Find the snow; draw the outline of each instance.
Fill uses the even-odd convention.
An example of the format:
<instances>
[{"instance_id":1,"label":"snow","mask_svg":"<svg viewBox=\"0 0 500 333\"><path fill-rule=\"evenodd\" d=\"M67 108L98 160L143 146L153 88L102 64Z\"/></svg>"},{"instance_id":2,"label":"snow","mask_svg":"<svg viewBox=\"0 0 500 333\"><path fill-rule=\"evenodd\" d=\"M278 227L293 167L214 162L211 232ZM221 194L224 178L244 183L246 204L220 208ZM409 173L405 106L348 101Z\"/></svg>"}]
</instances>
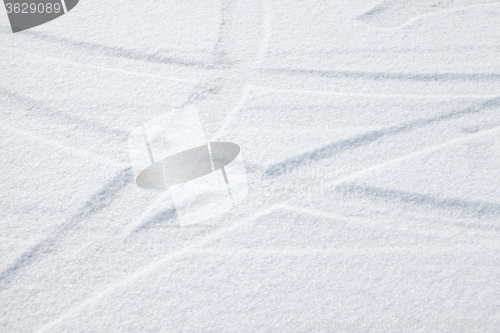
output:
<instances>
[{"instance_id":1,"label":"snow","mask_svg":"<svg viewBox=\"0 0 500 333\"><path fill-rule=\"evenodd\" d=\"M430 323L439 321L439 331L450 332L445 320L474 320L484 325L475 331L496 333L500 326L484 327L485 320L500 322L500 34L500 1L376 0L334 1L200 1L192 0L124 2L83 0L67 15L29 30L12 35L4 7L0 5L0 332L260 332L343 331L330 325L307 329L307 322L389 322L395 327L372 327L370 331L432 331ZM249 186L247 198L227 213L182 228L169 191L143 189L135 185L127 140L130 132L153 118L194 105L207 140L234 142L242 148ZM396 324L422 322L422 327L402 330ZM366 325L349 329L364 332Z\"/></svg>"}]
</instances>

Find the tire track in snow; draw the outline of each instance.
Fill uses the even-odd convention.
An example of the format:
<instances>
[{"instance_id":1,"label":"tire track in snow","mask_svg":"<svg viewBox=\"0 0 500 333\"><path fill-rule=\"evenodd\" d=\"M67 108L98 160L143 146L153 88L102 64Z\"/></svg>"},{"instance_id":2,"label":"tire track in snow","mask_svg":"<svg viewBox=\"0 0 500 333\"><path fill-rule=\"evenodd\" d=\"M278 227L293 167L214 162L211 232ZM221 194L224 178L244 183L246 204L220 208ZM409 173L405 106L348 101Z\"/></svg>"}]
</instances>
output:
<instances>
[{"instance_id":1,"label":"tire track in snow","mask_svg":"<svg viewBox=\"0 0 500 333\"><path fill-rule=\"evenodd\" d=\"M500 218L500 204L478 201L471 201L459 198L447 197L439 198L431 195L419 193L400 190L388 189L372 186L361 185L354 183L343 182L343 191L347 190L347 193L354 193L366 196L381 198L389 200L397 200L401 202L416 204L420 206L429 206L443 210L450 209L461 212L470 216L492 216ZM500 231L500 226L487 227L481 224L480 228L489 230Z\"/></svg>"},{"instance_id":2,"label":"tire track in snow","mask_svg":"<svg viewBox=\"0 0 500 333\"><path fill-rule=\"evenodd\" d=\"M352 187L363 188L356 184L356 180L360 177L376 174L380 169L417 157L446 148L452 145L464 143L499 131L500 126L497 126L484 130L453 139L440 144L422 149L385 162L373 165L343 177L336 179L330 183L332 189L342 185L344 189L349 189L350 183ZM494 203L484 202L472 202L465 200L453 198L446 198L440 199L430 196L424 196L419 197L419 194L401 192L400 199L415 203L415 200L419 201L424 204L432 204L433 206L445 209L450 208L456 208L460 209L469 216L500 216L500 205ZM500 231L500 227L484 225L471 226L470 224L451 222L447 225L460 226L467 228L474 228L475 230ZM376 196L378 192L377 188L371 191L367 188L368 195ZM397 194L386 192L384 193L380 192L381 197L389 197Z\"/></svg>"},{"instance_id":3,"label":"tire track in snow","mask_svg":"<svg viewBox=\"0 0 500 333\"><path fill-rule=\"evenodd\" d=\"M0 47L0 50L18 54L18 56L27 57L29 58L40 59L44 61L49 61L55 63L61 63L76 67L81 67L95 69L103 71L108 71L130 75L135 76L147 77L161 79L183 82L192 83L197 83L198 81L194 79L187 79L175 77L171 77L159 75L143 72L139 72L120 69L116 68L99 66L95 65L71 61L63 58L55 58L43 55L33 54L27 53L20 50L10 48Z\"/></svg>"},{"instance_id":4,"label":"tire track in snow","mask_svg":"<svg viewBox=\"0 0 500 333\"><path fill-rule=\"evenodd\" d=\"M151 219L152 219L158 214L159 206L166 204L167 200L170 196L167 190L159 195L140 215L134 222L128 224L121 236L124 239L128 237L142 229L143 229L149 224ZM175 209L170 212L175 213Z\"/></svg>"},{"instance_id":5,"label":"tire track in snow","mask_svg":"<svg viewBox=\"0 0 500 333\"><path fill-rule=\"evenodd\" d=\"M214 232L210 234L198 241L193 242L185 247L175 251L171 251L160 259L143 267L135 272L116 282L104 289L72 307L67 311L56 319L52 321L40 328L34 331L38 333L45 332L49 332L58 325L64 322L65 319L69 318L85 308L97 302L104 297L110 294L119 288L126 286L138 278L147 274L169 261L183 255L191 253L192 251L200 248L212 241L258 218L269 214L281 208L281 206L277 205L255 213L247 219L238 222L230 226Z\"/></svg>"},{"instance_id":6,"label":"tire track in snow","mask_svg":"<svg viewBox=\"0 0 500 333\"><path fill-rule=\"evenodd\" d=\"M435 117L418 119L384 129L367 132L359 136L341 141L332 143L272 165L266 168L265 174L270 177L274 177L282 175L288 169L300 166L305 164L330 158L343 151L370 144L384 137L391 136L417 129L432 124L453 119L480 112L483 110L500 106L500 98L494 98L487 101L476 107L467 108L461 111L454 111L441 115Z\"/></svg>"},{"instance_id":7,"label":"tire track in snow","mask_svg":"<svg viewBox=\"0 0 500 333\"><path fill-rule=\"evenodd\" d=\"M196 104L200 112L200 116L211 118L201 123L209 123L212 127L205 130L206 135L212 140L222 140L226 130L232 119L245 104L250 96L255 77L259 75L258 70L262 63L268 41L269 17L267 10L267 0L263 0L258 7L255 3L246 3L228 0L224 0L221 4L220 36L215 46L214 61L215 67L209 71L209 77L195 89L193 94L180 107L191 103ZM246 14L252 12L259 12L261 24L259 28L247 22L248 18ZM224 114L224 119L212 119L213 115L222 113ZM244 40L259 40L259 43L240 43ZM251 6L251 10L244 6ZM212 128L218 126L218 130Z\"/></svg>"},{"instance_id":8,"label":"tire track in snow","mask_svg":"<svg viewBox=\"0 0 500 333\"><path fill-rule=\"evenodd\" d=\"M0 123L0 127L2 127L7 130L11 131L39 142L43 144L67 151L67 152L81 156L86 158L90 158L94 160L102 162L106 164L110 164L118 167L129 168L128 164L120 163L89 151L67 146L56 141L39 137L29 132L15 128L11 126L5 125Z\"/></svg>"},{"instance_id":9,"label":"tire track in snow","mask_svg":"<svg viewBox=\"0 0 500 333\"><path fill-rule=\"evenodd\" d=\"M355 78L375 80L419 81L422 82L445 81L473 81L496 82L500 79L500 73L436 73L428 74L424 73L420 74L414 73L401 73L379 72L348 71L332 70L311 69L289 68L282 68L277 67L273 68L266 68L259 70L263 73L268 74L285 74L295 76L306 76L330 78Z\"/></svg>"},{"instance_id":10,"label":"tire track in snow","mask_svg":"<svg viewBox=\"0 0 500 333\"><path fill-rule=\"evenodd\" d=\"M5 288L11 278L15 274L21 269L35 262L55 244L62 236L70 231L84 220L101 210L110 204L115 196L129 184L129 180L133 178L131 174L131 168L129 167L118 171L114 177L80 206L80 208L74 215L64 222L56 226L49 236L35 244L28 249L7 268L0 272L0 291Z\"/></svg>"},{"instance_id":11,"label":"tire track in snow","mask_svg":"<svg viewBox=\"0 0 500 333\"><path fill-rule=\"evenodd\" d=\"M22 104L25 112L37 117L43 116L59 123L61 123L62 118L65 122L63 123L72 124L76 123L82 126L88 131L99 131L101 135L108 135L117 138L126 138L129 133L119 129L107 126L106 124L86 118L82 118L73 116L54 108L46 106L45 104L37 100L27 96L18 94L11 91L0 86L0 95L19 103Z\"/></svg>"},{"instance_id":12,"label":"tire track in snow","mask_svg":"<svg viewBox=\"0 0 500 333\"><path fill-rule=\"evenodd\" d=\"M247 249L232 249L229 253L227 249L197 249L192 251L193 254L205 255L207 254L221 256L260 256L264 257L269 256L276 256L280 257L291 256L297 256L324 255L328 256L341 255L345 257L350 257L370 255L375 254L379 255L396 254L407 254L412 253L421 255L425 246L413 246L404 247L394 247L360 248L323 248L309 248L303 249L287 248L283 249L271 248ZM485 250L496 251L500 251L500 245L492 244L487 245L447 246L432 247L433 252L428 254L430 256L439 253L456 253L460 252L469 254L473 252L483 253Z\"/></svg>"},{"instance_id":13,"label":"tire track in snow","mask_svg":"<svg viewBox=\"0 0 500 333\"><path fill-rule=\"evenodd\" d=\"M160 259L141 268L107 287L72 307L62 315L38 329L34 331L38 333L45 332L49 332L69 318L76 316L79 312L91 306L120 288L125 287L141 277L147 275L171 260L186 255L200 253L212 253L217 254L221 252L204 246L260 218L282 210L303 214L310 214L323 217L332 218L332 215L321 211L302 208L298 208L282 204L278 204L255 213L251 216L228 227L209 234L201 240L193 242L184 248L168 253ZM345 249L319 250L314 249L308 250L297 250L293 249L281 250L270 250L269 255L297 255L322 254L336 254L338 253L347 254ZM398 248L387 247L376 250L380 254L391 253L410 252L415 251L421 254L421 250L417 247L402 250ZM476 251L481 251L486 249L497 250L499 246L493 245L483 246L477 246L459 247L462 249ZM244 250L235 252L240 255L265 254L269 249L257 251L253 249L248 251ZM348 252L354 255L362 255L373 252L373 249L354 251L350 248ZM445 252L457 249L457 247L442 247L435 250ZM358 220L361 224L363 219L353 219ZM339 218L346 219L344 216ZM347 218L349 221L353 218Z\"/></svg>"},{"instance_id":14,"label":"tire track in snow","mask_svg":"<svg viewBox=\"0 0 500 333\"><path fill-rule=\"evenodd\" d=\"M226 87L233 88L235 85L240 87L238 94L239 98L235 101L229 96L223 92L221 97L217 97L216 104L221 108L227 107L234 103L236 104L232 111L226 117L226 122L212 140L220 139L225 126L229 124L232 118L245 103L250 93L251 87L251 77L254 73L254 68L261 63L266 45L268 24L267 17L263 23L264 35L258 48L255 64L250 61L244 61L232 60L229 56L227 50L230 46L229 42L232 33L230 25L235 23L230 19L233 13L235 2L231 0L225 0L221 2L221 20L219 28L219 37L214 49L213 68L210 69L214 72L209 79L197 85L186 101L177 107L181 108L193 103L203 107L203 101L208 98L218 94ZM147 225L152 213L161 204L165 202L165 196L160 195L152 204L148 206L135 223L132 223L124 234L124 236L128 236ZM262 8L266 17L265 10L267 6L267 0L262 0ZM244 78L243 83L234 81L240 81L241 75ZM253 51L248 51L249 55Z\"/></svg>"},{"instance_id":15,"label":"tire track in snow","mask_svg":"<svg viewBox=\"0 0 500 333\"><path fill-rule=\"evenodd\" d=\"M32 30L27 30L22 32L22 36L39 40L41 40L56 44L60 47L62 46L91 53L98 53L106 56L153 63L186 67L201 69L210 69L215 68L213 64L203 61L182 59L184 58L159 56L156 54L145 53L139 51L116 47L107 46L95 43L80 41L76 41L72 39L62 37L58 37L38 31Z\"/></svg>"},{"instance_id":16,"label":"tire track in snow","mask_svg":"<svg viewBox=\"0 0 500 333\"><path fill-rule=\"evenodd\" d=\"M277 88L262 86L257 86L253 88L256 91L261 91L280 92L285 93L308 94L338 95L341 96L351 96L355 97L359 96L368 97L381 97L392 98L396 97L413 98L421 99L422 98L437 98L441 99L445 98L454 99L463 99L467 98L486 99L493 99L500 98L500 94L480 95L448 95L440 94L436 95L422 94L386 94L346 92L338 91L307 90L299 89L289 89Z\"/></svg>"},{"instance_id":17,"label":"tire track in snow","mask_svg":"<svg viewBox=\"0 0 500 333\"><path fill-rule=\"evenodd\" d=\"M346 221L351 224L356 224L359 226L363 226L368 222L373 228L373 221L377 219L371 218L370 219L358 217L336 215L317 209L306 208L293 206L286 204L279 205L284 211L288 211L299 214L321 218L332 219L340 219ZM379 229L384 229L390 231L401 231L405 232L408 231L407 226L399 227L392 224L387 224L385 219L382 221L377 221L376 228ZM447 219L444 217L440 219L441 223L447 226L466 228L471 228L471 224L457 223L455 219ZM412 232L424 235L428 235L435 236L435 229L421 228L413 228ZM479 229L479 231L499 231L500 227L480 225L482 226L474 226L474 229Z\"/></svg>"},{"instance_id":18,"label":"tire track in snow","mask_svg":"<svg viewBox=\"0 0 500 333\"><path fill-rule=\"evenodd\" d=\"M257 76L263 64L270 39L271 12L270 13L268 0L262 0L261 4L262 6L262 36L260 45L257 52L254 69L251 75L253 76ZM213 140L220 140L233 122L239 112L243 107L249 98L254 87L253 80L250 79L235 107L228 114L224 123L215 135Z\"/></svg>"},{"instance_id":19,"label":"tire track in snow","mask_svg":"<svg viewBox=\"0 0 500 333\"><path fill-rule=\"evenodd\" d=\"M227 46L224 38L222 37L220 42L220 46L216 55L218 59L215 66L209 66L209 69L214 71L213 79L207 83L198 85L193 93L187 100L191 103L202 101L208 95L218 92L219 81L224 80L225 87L231 87L238 84L239 77L242 72L248 76L248 63L244 63L237 65L233 65L224 59L225 54L223 47ZM129 234L138 230L148 223L152 211L164 200L161 195L153 204L148 207L138 220L138 222L131 225L131 230L127 230ZM211 234L202 240L202 242L207 242L232 229L237 228L238 224L234 225ZM243 105L248 92L247 85L244 85L243 92L236 104ZM190 247L189 247L167 254L167 259L179 255L185 252L189 252ZM223 34L227 22L222 22L221 28ZM223 7L223 15L227 15L231 12ZM227 105L228 97L224 96L220 98ZM59 235L71 228L69 226L57 234ZM191 246L200 246L200 243L196 242ZM139 270L139 275L145 273L144 270ZM230 5L230 2L225 2L222 6ZM267 212L258 212L257 215L264 214ZM233 102L233 99L229 99L229 103ZM85 207L84 210L88 210L89 207ZM228 77L233 75L233 78ZM35 248L36 252L39 250ZM59 236L53 237L58 238ZM44 242L48 243L49 241Z\"/></svg>"},{"instance_id":20,"label":"tire track in snow","mask_svg":"<svg viewBox=\"0 0 500 333\"><path fill-rule=\"evenodd\" d=\"M376 171L383 167L391 165L431 152L438 150L457 143L466 142L475 138L492 133L499 130L500 126L498 126L493 128L456 138L435 146L425 148L421 150L407 154L397 158L377 164L371 166L360 170L349 175L338 179L331 185L337 186L350 180L354 180L358 177L372 174Z\"/></svg>"},{"instance_id":21,"label":"tire track in snow","mask_svg":"<svg viewBox=\"0 0 500 333\"><path fill-rule=\"evenodd\" d=\"M430 11L426 13L417 13L408 17L404 22L398 25L380 25L381 18L376 23L370 22L376 16L389 16L392 23L393 15L386 13L391 11L390 1L384 1L356 18L359 21L381 30L396 30L410 25L415 22L424 18L442 14L448 12L458 12L467 9L482 7L499 5L500 3L495 0L491 0L486 2L475 4L470 0L470 4L456 5L451 0L448 8L444 7L440 8L436 5L441 5L441 1L439 1L433 6L425 8L425 9ZM406 3L405 10L411 10L411 6L417 4L409 2L410 6Z\"/></svg>"},{"instance_id":22,"label":"tire track in snow","mask_svg":"<svg viewBox=\"0 0 500 333\"><path fill-rule=\"evenodd\" d=\"M367 175L379 168L398 163L402 161L410 159L427 153L436 151L440 149L445 148L451 145L458 143L466 142L475 138L490 134L495 132L499 130L500 126L482 131L472 134L450 140L441 144L423 149L382 163L371 166L367 168L361 170L351 175L344 177L342 181L353 179L362 175Z\"/></svg>"}]
</instances>

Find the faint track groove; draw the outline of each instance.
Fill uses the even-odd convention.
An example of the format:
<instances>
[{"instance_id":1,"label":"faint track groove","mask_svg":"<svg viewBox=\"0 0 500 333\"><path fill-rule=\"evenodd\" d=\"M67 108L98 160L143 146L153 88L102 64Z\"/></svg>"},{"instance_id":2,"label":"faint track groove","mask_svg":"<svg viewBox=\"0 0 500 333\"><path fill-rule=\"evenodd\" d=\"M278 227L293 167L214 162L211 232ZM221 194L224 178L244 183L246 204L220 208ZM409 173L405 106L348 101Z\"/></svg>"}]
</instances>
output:
<instances>
[{"instance_id":1,"label":"faint track groove","mask_svg":"<svg viewBox=\"0 0 500 333\"><path fill-rule=\"evenodd\" d=\"M449 209L458 210L469 215L477 215L482 216L487 215L500 217L500 204L478 201L471 201L458 198L448 197L440 198L430 195L400 190L386 189L372 186L358 185L352 183L350 187L346 187L348 191L351 190L354 194L354 190L361 191L363 195L388 199L394 199L402 202L416 204L421 206L426 205L441 209ZM489 228L500 232L500 226Z\"/></svg>"},{"instance_id":2,"label":"faint track groove","mask_svg":"<svg viewBox=\"0 0 500 333\"><path fill-rule=\"evenodd\" d=\"M0 124L0 127L4 127L3 128L39 142L43 144L51 146L86 158L90 158L107 164L111 164L115 166L122 167L128 167L128 164L118 162L97 154L88 151L75 148L61 144L59 142L39 137L31 133L3 124Z\"/></svg>"},{"instance_id":3,"label":"faint track groove","mask_svg":"<svg viewBox=\"0 0 500 333\"><path fill-rule=\"evenodd\" d=\"M435 98L466 99L464 98L491 99L500 98L500 94L484 95L450 95L438 94L434 95L418 94L387 94L365 93L356 93L336 91L313 90L295 89L286 89L269 87L261 86L257 86L253 89L257 91L257 90L288 93L309 94L322 94L329 95L352 96L377 97L383 97L390 98L394 97L415 98Z\"/></svg>"},{"instance_id":4,"label":"faint track groove","mask_svg":"<svg viewBox=\"0 0 500 333\"><path fill-rule=\"evenodd\" d=\"M178 250L172 251L164 256L160 259L143 267L135 272L123 278L83 301L75 305L56 319L46 324L33 332L49 332L55 327L66 319L77 313L86 307L98 301L119 288L127 285L138 278L147 274L153 271L170 260L174 259L183 255L192 253L192 251L202 247L212 241L219 238L227 233L232 231L247 223L258 218L266 215L276 210L281 208L281 206L273 206L269 208L258 212L248 218L223 229L211 233L199 241L195 241L183 248Z\"/></svg>"},{"instance_id":5,"label":"faint track groove","mask_svg":"<svg viewBox=\"0 0 500 333\"><path fill-rule=\"evenodd\" d=\"M96 53L97 52L103 55L119 58L123 58L140 61L170 65L176 65L186 67L205 69L211 69L216 68L216 65L202 61L181 59L174 57L162 57L155 54L150 54L122 48L112 47L90 42L77 41L67 38L61 37L57 37L40 32L31 30L23 31L23 35L61 45L69 46L76 49L84 50L88 52Z\"/></svg>"},{"instance_id":6,"label":"faint track groove","mask_svg":"<svg viewBox=\"0 0 500 333\"><path fill-rule=\"evenodd\" d=\"M405 160L422 155L426 153L433 152L451 145L456 143L465 142L478 137L492 133L499 130L500 126L499 126L483 131L478 132L461 137L453 139L435 146L430 147L426 147L426 148L385 162L377 164L361 170L351 175L341 178L341 182L336 184L337 185L348 180L353 179L362 175L367 174L379 168L398 163Z\"/></svg>"},{"instance_id":7,"label":"faint track groove","mask_svg":"<svg viewBox=\"0 0 500 333\"><path fill-rule=\"evenodd\" d=\"M118 193L128 185L131 173L131 169L127 168L121 170L107 183L99 190L92 195L89 199L85 201L81 207L74 215L64 222L56 226L54 231L47 237L34 245L26 251L11 265L0 273L0 291L4 287L10 277L17 272L20 268L25 267L30 264L45 250L49 249L53 244L57 242L61 235L71 230L77 225L109 204Z\"/></svg>"},{"instance_id":8,"label":"faint track groove","mask_svg":"<svg viewBox=\"0 0 500 333\"><path fill-rule=\"evenodd\" d=\"M150 219L154 217L154 213L158 206L166 203L167 199L170 195L167 190L159 195L140 215L136 220L128 225L126 229L123 233L121 237L126 238L141 229L147 224Z\"/></svg>"},{"instance_id":9,"label":"faint track groove","mask_svg":"<svg viewBox=\"0 0 500 333\"><path fill-rule=\"evenodd\" d=\"M86 299L70 308L58 318L42 327L38 331L49 331L56 326L85 308L93 304L121 287L126 286L132 281L153 271L168 261L183 255L194 253L198 251L203 251L202 247L214 239L217 239L236 229L246 222L239 223L208 235L200 241L195 243L190 244L183 248L169 253L159 260L145 266L121 280L112 284L100 292ZM85 43L76 43L75 47L96 50L101 53L115 57L125 57L129 59L174 65L192 67L198 67L204 69L217 69L220 64L213 65L203 62L196 62L185 61L181 59L173 59L162 57L151 58L151 55L143 54L137 54L132 51ZM239 109L243 107L247 100L249 92L252 88L252 85L247 85L236 104L236 106L226 119L226 123L221 130L221 134L230 125ZM139 222L132 225L132 232L141 228L147 221L150 217L151 213L156 206L161 203L161 198L157 198L138 219ZM273 211L284 206L274 206L265 211L258 212L245 221L251 221L269 211ZM80 221L93 212L92 206L82 209L82 216ZM188 101L192 102L200 100L198 95L193 95L193 99ZM266 51L263 51L259 56L261 63ZM75 63L77 65L99 68L95 66ZM494 77L492 78L483 78L483 80L496 80L499 78ZM58 39L49 35L41 38ZM375 132L374 141L380 137ZM68 44L70 40L63 40L64 44ZM389 162L404 159L400 157ZM370 167L359 171L362 172L371 168ZM130 74L135 75L143 75L138 73ZM388 162L377 165L386 165ZM419 78L420 81L427 79ZM104 70L115 70L102 68ZM166 77L158 76L161 79ZM457 80L455 78L447 80ZM424 150L433 149L432 147ZM417 154L413 153L406 156ZM262 2L267 4L266 0ZM145 76L158 77L150 75ZM500 74L494 74L499 77Z\"/></svg>"},{"instance_id":10,"label":"faint track groove","mask_svg":"<svg viewBox=\"0 0 500 333\"><path fill-rule=\"evenodd\" d=\"M111 127L96 121L89 121L89 119L72 116L53 108L45 106L43 103L33 98L13 92L0 86L0 95L3 95L24 105L25 112L34 114L33 110L37 110L39 116L40 114L47 118L60 118L77 122L78 124L86 127L90 130L97 130L102 133L109 134L118 137L127 137L129 133L126 131Z\"/></svg>"},{"instance_id":11,"label":"faint track groove","mask_svg":"<svg viewBox=\"0 0 500 333\"><path fill-rule=\"evenodd\" d=\"M339 215L335 215L323 210L300 207L293 206L286 204L281 204L280 207L285 211L310 216L332 220L337 219L362 226L367 224L367 218L349 216ZM406 231L408 230L406 226L399 229L392 224L386 225L385 220L381 223L377 223L376 228L379 229L384 229L389 231L400 230ZM450 221L446 221L446 218L439 219L444 225L463 228L471 228L471 226L464 223L458 223L454 220ZM425 235L434 235L435 230L415 228L411 232ZM478 228L473 228L483 231L482 229L486 229L488 231L494 230L495 231L500 231L500 227L491 227L482 225ZM370 218L368 223L372 224L377 219Z\"/></svg>"},{"instance_id":12,"label":"faint track groove","mask_svg":"<svg viewBox=\"0 0 500 333\"><path fill-rule=\"evenodd\" d=\"M500 78L500 73L484 73L480 74L460 73L446 73L424 74L400 73L376 72L347 71L311 69L283 68L266 68L261 70L260 72L272 74L285 74L297 76L307 76L333 78L355 78L379 80L419 81L423 82L434 81L455 81L459 80L480 81L493 81L497 82Z\"/></svg>"},{"instance_id":13,"label":"faint track groove","mask_svg":"<svg viewBox=\"0 0 500 333\"><path fill-rule=\"evenodd\" d=\"M387 31L400 29L410 25L422 19L433 16L442 14L448 12L457 12L465 9L487 7L500 5L500 3L496 2L490 2L488 3L484 3L468 5L464 5L459 7L445 8L434 11L416 15L408 19L403 23L399 25L395 26L379 26L371 24L365 21L365 17L370 17L374 13L379 11L377 7L373 8L364 14L357 17L359 21L374 28Z\"/></svg>"},{"instance_id":14,"label":"faint track groove","mask_svg":"<svg viewBox=\"0 0 500 333\"><path fill-rule=\"evenodd\" d=\"M376 141L381 138L413 130L430 124L452 119L479 112L486 109L500 105L500 98L495 98L487 101L477 107L467 108L461 111L453 111L436 117L419 119L408 122L401 125L393 126L385 129L372 131L352 138L326 145L320 148L296 156L270 166L265 171L266 175L273 177L283 174L288 168L298 166L305 163L315 162L324 159L331 158L336 154L346 150L366 145Z\"/></svg>"},{"instance_id":15,"label":"faint track groove","mask_svg":"<svg viewBox=\"0 0 500 333\"><path fill-rule=\"evenodd\" d=\"M268 0L261 0L262 21L261 30L262 37L256 53L255 60L253 65L247 65L247 82L243 87L242 91L239 98L236 102L235 105L228 114L224 122L212 139L215 140L219 140L223 138L226 131L233 121L239 110L242 109L249 98L253 89L253 81L252 77L256 75L263 64L270 37L270 12L268 8L269 6Z\"/></svg>"},{"instance_id":16,"label":"faint track groove","mask_svg":"<svg viewBox=\"0 0 500 333\"><path fill-rule=\"evenodd\" d=\"M158 75L142 72L129 71L116 68L99 66L95 65L71 61L61 58L55 58L51 57L27 53L20 50L10 48L0 47L0 50L16 53L20 56L25 57L40 59L46 61L50 61L56 63L62 63L73 66L78 67L83 67L105 71L110 71L129 75L162 79L182 82L193 83L197 83L199 80L193 80L174 77L170 77Z\"/></svg>"},{"instance_id":17,"label":"faint track groove","mask_svg":"<svg viewBox=\"0 0 500 333\"><path fill-rule=\"evenodd\" d=\"M361 255L380 254L407 253L411 253L422 254L423 246L412 245L407 247L396 246L392 247L362 248L345 248L282 248L284 249L276 248L242 249L220 249L199 249L193 250L193 253L202 255L239 256L292 256L325 255L329 256L336 255L342 255L348 257L352 257ZM461 245L433 247L433 251L440 253L445 252L459 252L468 253L471 251L478 252L482 252L486 250L500 250L500 245L489 245L469 245L465 246ZM427 255L435 255L435 253Z\"/></svg>"},{"instance_id":18,"label":"faint track groove","mask_svg":"<svg viewBox=\"0 0 500 333\"><path fill-rule=\"evenodd\" d=\"M184 255L201 252L206 253L210 253L210 248L203 248L205 245L236 229L261 217L265 216L282 209L289 210L289 206L278 204L256 213L244 220L223 229L214 232L208 235L201 240L192 243L181 249L173 251L169 253L159 260L145 266L124 278L112 284L106 288L74 306L57 318L38 329L34 332L48 332L55 327L85 308L97 302L104 297L110 294L119 288L127 285L138 278L147 274L153 271L157 268L171 260ZM483 250L486 248L496 249L498 247L480 246L476 249ZM451 248L443 247L442 251L448 251ZM394 248L384 249L393 252ZM305 252L303 250L299 250L296 254ZM368 249L366 253L371 253L372 249ZM279 254L284 251L278 250ZM324 249L319 252L324 253ZM299 213L303 210L298 209ZM330 215L326 214L327 218ZM312 253L318 253L314 251Z\"/></svg>"}]
</instances>

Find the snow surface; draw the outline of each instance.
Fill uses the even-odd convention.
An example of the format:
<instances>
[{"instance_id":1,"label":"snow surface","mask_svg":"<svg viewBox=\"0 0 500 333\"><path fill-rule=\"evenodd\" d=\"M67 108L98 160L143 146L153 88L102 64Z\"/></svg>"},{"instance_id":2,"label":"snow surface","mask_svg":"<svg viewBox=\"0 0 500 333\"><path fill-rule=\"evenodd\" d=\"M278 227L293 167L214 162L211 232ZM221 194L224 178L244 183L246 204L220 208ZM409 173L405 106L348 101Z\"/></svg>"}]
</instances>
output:
<instances>
[{"instance_id":1,"label":"snow surface","mask_svg":"<svg viewBox=\"0 0 500 333\"><path fill-rule=\"evenodd\" d=\"M293 323L368 321L374 323L423 322L421 329L373 328L369 331L428 332L428 322L440 320L440 332L468 331L445 329L445 320L500 320L500 1L486 0L399 0L301 1L296 0L222 1L179 0L157 1L82 0L71 12L47 24L16 34L11 33L4 7L0 5L0 332L287 332L310 331ZM207 139L237 143L244 153L249 187L248 198L227 214L181 229L169 192L142 189L134 184L126 139L130 131L154 117L188 105L196 105ZM500 332L500 325L495 329L482 327L474 331ZM345 331L323 326L311 331ZM351 327L350 331L365 331L366 327Z\"/></svg>"}]
</instances>

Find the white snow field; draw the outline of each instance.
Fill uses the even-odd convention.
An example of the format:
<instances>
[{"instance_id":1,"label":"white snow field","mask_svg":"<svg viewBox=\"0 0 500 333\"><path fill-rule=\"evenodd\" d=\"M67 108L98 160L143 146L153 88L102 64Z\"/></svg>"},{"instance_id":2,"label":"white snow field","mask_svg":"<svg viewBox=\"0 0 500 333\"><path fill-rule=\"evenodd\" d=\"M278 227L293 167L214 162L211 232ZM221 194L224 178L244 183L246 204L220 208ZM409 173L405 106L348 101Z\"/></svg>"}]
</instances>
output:
<instances>
[{"instance_id":1,"label":"white snow field","mask_svg":"<svg viewBox=\"0 0 500 333\"><path fill-rule=\"evenodd\" d=\"M251 0L180 0L154 1L82 0L70 13L36 28L12 34L4 5L0 11L0 332L366 332L500 332L500 1L488 0ZM244 155L249 187L247 199L227 213L196 224L181 228L168 191L142 189L134 183L127 143L128 133L150 119L187 106L196 106L207 140L236 142Z\"/></svg>"}]
</instances>

